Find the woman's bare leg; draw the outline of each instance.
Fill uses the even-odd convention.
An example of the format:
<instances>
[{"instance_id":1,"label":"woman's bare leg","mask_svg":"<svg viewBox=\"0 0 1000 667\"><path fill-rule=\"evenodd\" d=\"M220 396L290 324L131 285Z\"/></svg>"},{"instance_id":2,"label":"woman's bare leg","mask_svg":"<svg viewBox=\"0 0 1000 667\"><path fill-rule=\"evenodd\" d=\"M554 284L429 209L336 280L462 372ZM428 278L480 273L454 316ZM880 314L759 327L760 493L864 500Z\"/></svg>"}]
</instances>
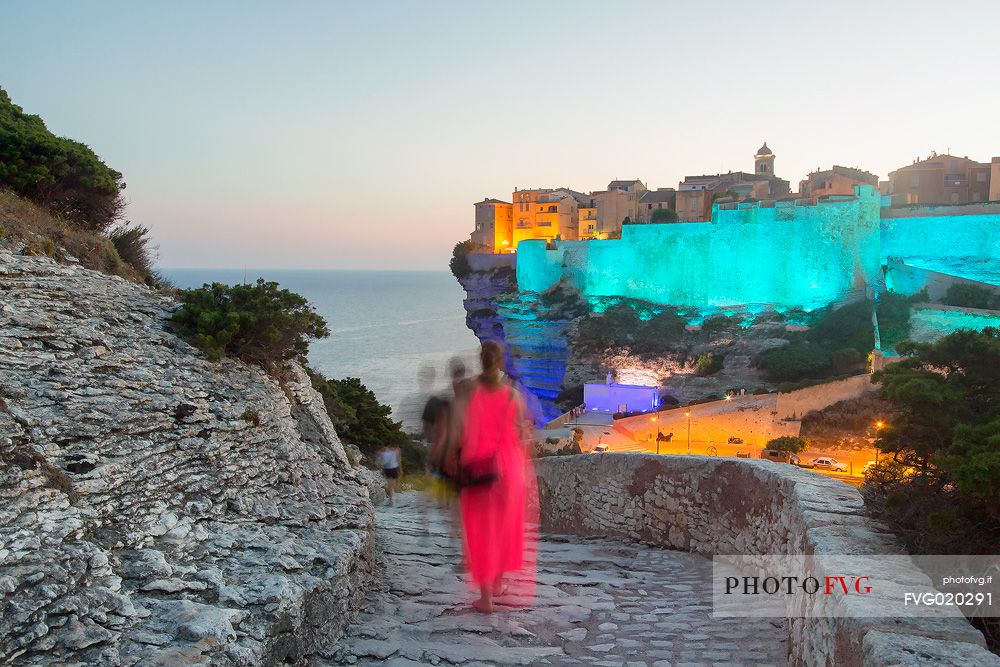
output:
<instances>
[{"instance_id":1,"label":"woman's bare leg","mask_svg":"<svg viewBox=\"0 0 1000 667\"><path fill-rule=\"evenodd\" d=\"M473 602L473 608L482 613L489 614L493 612L492 592L490 587L481 587L481 598Z\"/></svg>"}]
</instances>

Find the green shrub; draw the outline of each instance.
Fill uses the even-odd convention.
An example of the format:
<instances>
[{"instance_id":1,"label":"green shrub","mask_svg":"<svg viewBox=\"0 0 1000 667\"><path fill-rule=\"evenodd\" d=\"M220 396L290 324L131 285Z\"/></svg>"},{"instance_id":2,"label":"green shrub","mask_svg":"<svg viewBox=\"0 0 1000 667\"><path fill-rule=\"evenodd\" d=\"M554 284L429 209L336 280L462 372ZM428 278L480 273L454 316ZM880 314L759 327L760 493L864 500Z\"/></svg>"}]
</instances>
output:
<instances>
[{"instance_id":1,"label":"green shrub","mask_svg":"<svg viewBox=\"0 0 1000 667\"><path fill-rule=\"evenodd\" d=\"M735 324L736 318L730 317L723 314L717 314L709 317L704 320L701 326L701 332L711 337L721 332L732 328Z\"/></svg>"},{"instance_id":2,"label":"green shrub","mask_svg":"<svg viewBox=\"0 0 1000 667\"><path fill-rule=\"evenodd\" d=\"M120 215L125 206L120 192L126 187L121 174L105 165L90 148L81 143L56 136L49 131L40 117L27 114L11 101L7 92L0 88L0 188L7 188L88 230L100 232L106 230Z\"/></svg>"},{"instance_id":3,"label":"green shrub","mask_svg":"<svg viewBox=\"0 0 1000 667\"><path fill-rule=\"evenodd\" d=\"M806 341L795 341L786 346L765 351L758 357L757 364L772 381L792 381L810 377L816 377L828 371L831 360L830 352L823 346Z\"/></svg>"},{"instance_id":4,"label":"green shrub","mask_svg":"<svg viewBox=\"0 0 1000 667\"><path fill-rule=\"evenodd\" d=\"M142 225L124 224L111 230L108 236L121 259L145 276L151 276L153 272L153 254L149 244L149 229Z\"/></svg>"},{"instance_id":5,"label":"green shrub","mask_svg":"<svg viewBox=\"0 0 1000 667\"><path fill-rule=\"evenodd\" d=\"M961 284L952 284L948 289L945 295L941 300L942 304L959 307L968 308L1000 310L1000 295L986 288L977 285Z\"/></svg>"},{"instance_id":6,"label":"green shrub","mask_svg":"<svg viewBox=\"0 0 1000 667\"><path fill-rule=\"evenodd\" d=\"M401 448L404 469L416 472L423 469L426 450L403 432L401 422L391 420L392 408L380 402L372 391L357 378L327 379L317 372L310 369L309 373L313 386L322 397L327 411L341 440L357 446L370 462L374 461L375 452L384 445L397 446Z\"/></svg>"},{"instance_id":7,"label":"green shrub","mask_svg":"<svg viewBox=\"0 0 1000 667\"><path fill-rule=\"evenodd\" d=\"M329 335L325 320L315 312L307 300L299 295L279 287L277 283L259 280L254 284L227 285L216 283L199 288L181 291L179 295L184 304L173 314L172 323L177 332L208 354L210 359L216 360L225 355L261 365L269 369L282 360L304 357L308 350L308 340L322 338Z\"/></svg>"},{"instance_id":8,"label":"green shrub","mask_svg":"<svg viewBox=\"0 0 1000 667\"><path fill-rule=\"evenodd\" d=\"M631 303L626 300L607 308L603 313L590 313L578 321L576 333L573 339L574 345L583 350L602 350L611 347L626 347L637 354L661 354L673 351L681 340L685 333L686 320L678 314L676 310L668 308L646 320L642 320ZM643 307L642 302L636 302L636 306Z\"/></svg>"},{"instance_id":9,"label":"green shrub","mask_svg":"<svg viewBox=\"0 0 1000 667\"><path fill-rule=\"evenodd\" d=\"M702 353L696 358L694 366L696 375L704 377L720 371L723 367L725 355L714 353Z\"/></svg>"},{"instance_id":10,"label":"green shrub","mask_svg":"<svg viewBox=\"0 0 1000 667\"><path fill-rule=\"evenodd\" d=\"M653 211L650 217L650 222L654 224L675 223L680 220L676 211L671 209L658 209Z\"/></svg>"},{"instance_id":11,"label":"green shrub","mask_svg":"<svg viewBox=\"0 0 1000 667\"><path fill-rule=\"evenodd\" d=\"M471 240L467 240L455 244L449 266L452 273L458 279L466 277L472 272L467 256L473 251L474 245Z\"/></svg>"},{"instance_id":12,"label":"green shrub","mask_svg":"<svg viewBox=\"0 0 1000 667\"><path fill-rule=\"evenodd\" d=\"M771 450L787 452L791 454L797 454L802 452L809 444L807 440L803 438L795 436L781 436L767 441L766 448Z\"/></svg>"}]
</instances>

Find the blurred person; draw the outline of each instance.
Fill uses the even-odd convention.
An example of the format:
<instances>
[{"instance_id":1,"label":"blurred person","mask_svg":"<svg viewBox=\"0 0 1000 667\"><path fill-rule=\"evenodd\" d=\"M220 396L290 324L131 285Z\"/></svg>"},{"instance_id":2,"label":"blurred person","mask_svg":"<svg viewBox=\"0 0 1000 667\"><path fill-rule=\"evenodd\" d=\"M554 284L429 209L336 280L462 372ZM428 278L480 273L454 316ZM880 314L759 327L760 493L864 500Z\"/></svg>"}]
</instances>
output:
<instances>
[{"instance_id":1,"label":"blurred person","mask_svg":"<svg viewBox=\"0 0 1000 667\"><path fill-rule=\"evenodd\" d=\"M386 485L387 504L394 505L394 496L399 480L402 475L401 452L399 446L387 445L379 449L377 453L377 460L381 466Z\"/></svg>"},{"instance_id":2,"label":"blurred person","mask_svg":"<svg viewBox=\"0 0 1000 667\"><path fill-rule=\"evenodd\" d=\"M516 585L522 590L514 591L522 602L529 603L534 591L534 564L535 542L533 529L529 530L528 509L535 487L535 478L526 451L527 417L522 396L508 383L503 381L503 348L493 340L482 344L481 355L482 373L469 387L464 413L458 471L459 482L462 488L460 498L466 562L473 585L479 588L480 598L472 604L478 612L492 613L494 597L506 594L508 585Z\"/></svg>"}]
</instances>

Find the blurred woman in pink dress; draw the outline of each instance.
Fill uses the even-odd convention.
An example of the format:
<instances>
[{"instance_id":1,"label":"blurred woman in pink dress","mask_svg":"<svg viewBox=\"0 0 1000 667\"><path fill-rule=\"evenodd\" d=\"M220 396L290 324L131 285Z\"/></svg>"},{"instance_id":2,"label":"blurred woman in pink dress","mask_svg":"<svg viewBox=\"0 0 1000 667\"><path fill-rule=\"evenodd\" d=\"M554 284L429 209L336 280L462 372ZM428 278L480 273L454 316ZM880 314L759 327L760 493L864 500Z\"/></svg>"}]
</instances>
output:
<instances>
[{"instance_id":1,"label":"blurred woman in pink dress","mask_svg":"<svg viewBox=\"0 0 1000 667\"><path fill-rule=\"evenodd\" d=\"M503 348L496 342L486 341L481 350L482 372L471 389L466 407L460 461L462 491L460 500L467 565L473 584L480 590L480 597L473 605L479 612L492 613L494 596L510 595L510 603L529 604L533 598L536 545L534 516L536 483L530 459L525 450L527 443L524 405L518 392L503 380Z\"/></svg>"}]
</instances>

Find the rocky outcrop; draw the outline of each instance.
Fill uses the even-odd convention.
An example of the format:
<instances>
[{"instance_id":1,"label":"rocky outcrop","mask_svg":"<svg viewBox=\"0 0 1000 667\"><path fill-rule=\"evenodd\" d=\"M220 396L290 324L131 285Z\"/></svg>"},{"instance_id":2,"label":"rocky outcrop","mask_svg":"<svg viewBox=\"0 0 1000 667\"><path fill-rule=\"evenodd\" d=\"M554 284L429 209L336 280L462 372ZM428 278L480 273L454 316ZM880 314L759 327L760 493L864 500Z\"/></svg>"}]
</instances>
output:
<instances>
[{"instance_id":1,"label":"rocky outcrop","mask_svg":"<svg viewBox=\"0 0 1000 667\"><path fill-rule=\"evenodd\" d=\"M15 254L0 244L0 594L0 664L179 665L245 665L296 662L335 641L373 566L373 515L366 478L350 464L317 395L300 366L289 364L281 381L238 361L211 362L164 327L175 302L149 289L79 267Z\"/></svg>"}]
</instances>

